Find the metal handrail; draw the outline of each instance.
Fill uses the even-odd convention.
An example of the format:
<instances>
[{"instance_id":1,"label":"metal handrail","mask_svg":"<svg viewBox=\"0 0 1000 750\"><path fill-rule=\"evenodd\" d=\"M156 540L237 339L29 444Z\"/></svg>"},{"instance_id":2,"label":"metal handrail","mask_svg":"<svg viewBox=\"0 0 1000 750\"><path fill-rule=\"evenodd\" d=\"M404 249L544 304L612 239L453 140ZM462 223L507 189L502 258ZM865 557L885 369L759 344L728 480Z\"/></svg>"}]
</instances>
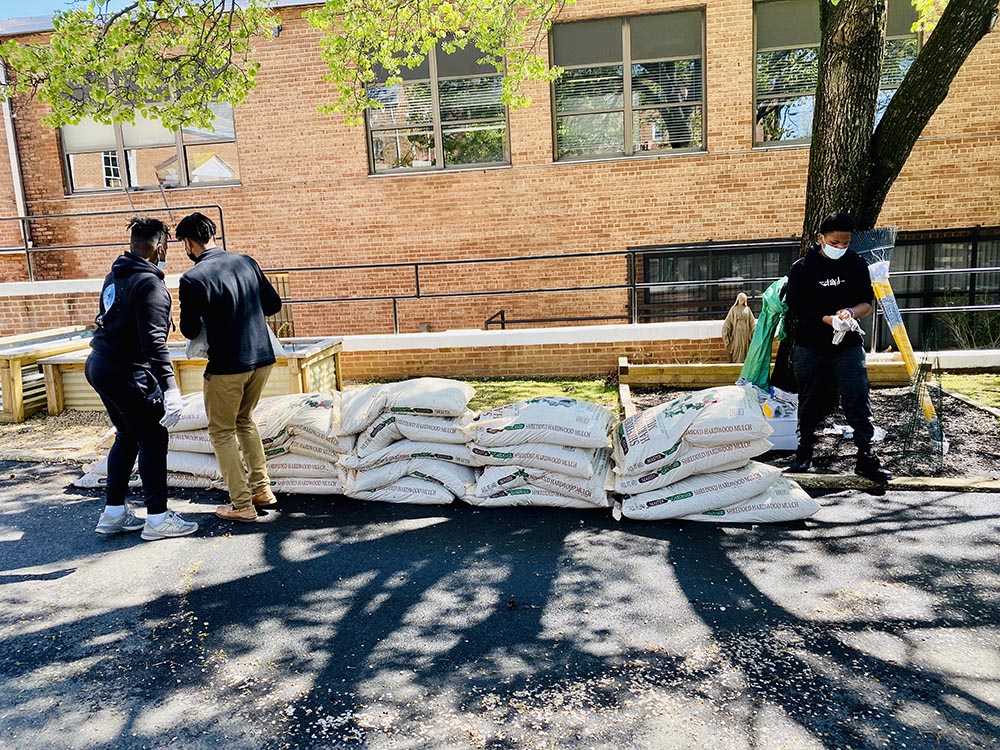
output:
<instances>
[{"instance_id":1,"label":"metal handrail","mask_svg":"<svg viewBox=\"0 0 1000 750\"><path fill-rule=\"evenodd\" d=\"M30 244L28 227L31 222L58 219L72 219L99 216L132 215L143 213L150 213L183 211L214 210L218 211L219 221L218 229L221 246L225 249L225 226L224 213L220 204L203 204L177 207L171 206L148 208L136 208L53 214L38 214L19 216L0 216L0 222L19 222L22 228L21 234L22 244L20 248L5 248L4 255L24 252L29 282L35 281L33 264L31 260L32 254L44 252L89 249L101 247L117 247L128 246L127 242L91 243L79 245L54 245L34 246Z\"/></svg>"}]
</instances>

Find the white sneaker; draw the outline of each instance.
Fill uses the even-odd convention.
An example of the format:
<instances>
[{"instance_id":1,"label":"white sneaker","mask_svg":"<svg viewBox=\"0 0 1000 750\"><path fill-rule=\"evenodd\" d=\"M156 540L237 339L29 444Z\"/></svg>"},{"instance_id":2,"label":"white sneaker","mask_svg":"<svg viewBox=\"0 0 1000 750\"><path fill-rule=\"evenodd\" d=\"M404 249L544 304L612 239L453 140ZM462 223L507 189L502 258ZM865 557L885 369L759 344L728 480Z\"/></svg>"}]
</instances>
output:
<instances>
[{"instance_id":1,"label":"white sneaker","mask_svg":"<svg viewBox=\"0 0 1000 750\"><path fill-rule=\"evenodd\" d=\"M143 527L141 538L147 541L158 540L167 538L180 537L192 534L198 529L198 524L184 519L174 511L167 511L167 515L160 524L152 524L147 520Z\"/></svg>"},{"instance_id":2,"label":"white sneaker","mask_svg":"<svg viewBox=\"0 0 1000 750\"><path fill-rule=\"evenodd\" d=\"M144 527L144 520L137 517L130 507L126 504L124 513L113 517L105 512L102 512L95 530L97 534L108 535L126 532L131 532L139 530Z\"/></svg>"}]
</instances>

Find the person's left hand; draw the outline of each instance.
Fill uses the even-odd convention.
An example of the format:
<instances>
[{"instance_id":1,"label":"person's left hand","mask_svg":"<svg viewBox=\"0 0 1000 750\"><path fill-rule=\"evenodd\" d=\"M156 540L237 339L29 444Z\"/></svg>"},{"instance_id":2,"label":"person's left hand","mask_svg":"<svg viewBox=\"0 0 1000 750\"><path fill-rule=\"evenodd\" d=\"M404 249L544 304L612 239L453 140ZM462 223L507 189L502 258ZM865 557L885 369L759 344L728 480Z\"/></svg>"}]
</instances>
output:
<instances>
[{"instance_id":1,"label":"person's left hand","mask_svg":"<svg viewBox=\"0 0 1000 750\"><path fill-rule=\"evenodd\" d=\"M849 320L854 318L853 310L850 308L846 308L838 311L836 315L840 320Z\"/></svg>"}]
</instances>

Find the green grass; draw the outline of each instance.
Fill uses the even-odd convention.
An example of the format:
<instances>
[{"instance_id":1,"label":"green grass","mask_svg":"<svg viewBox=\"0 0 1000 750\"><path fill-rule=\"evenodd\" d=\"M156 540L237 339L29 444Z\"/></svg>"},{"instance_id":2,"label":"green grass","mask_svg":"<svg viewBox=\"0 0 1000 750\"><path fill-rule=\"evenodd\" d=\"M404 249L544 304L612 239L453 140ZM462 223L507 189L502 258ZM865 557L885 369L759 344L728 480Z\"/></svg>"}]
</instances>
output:
<instances>
[{"instance_id":1,"label":"green grass","mask_svg":"<svg viewBox=\"0 0 1000 750\"><path fill-rule=\"evenodd\" d=\"M946 389L966 396L988 406L1000 408L1000 374L995 373L977 374L966 374L943 372L941 378L942 386Z\"/></svg>"},{"instance_id":2,"label":"green grass","mask_svg":"<svg viewBox=\"0 0 1000 750\"><path fill-rule=\"evenodd\" d=\"M597 403L609 409L617 415L620 410L617 386L598 378L587 379L554 378L536 379L461 379L475 388L477 392L468 407L474 411L483 411L494 407L540 396L566 396ZM381 381L353 381L345 384L345 388L358 387Z\"/></svg>"},{"instance_id":3,"label":"green grass","mask_svg":"<svg viewBox=\"0 0 1000 750\"><path fill-rule=\"evenodd\" d=\"M465 379L465 381L477 389L477 393L468 407L476 412L521 400L542 396L565 396L598 403L617 414L619 410L618 388L602 379Z\"/></svg>"}]
</instances>

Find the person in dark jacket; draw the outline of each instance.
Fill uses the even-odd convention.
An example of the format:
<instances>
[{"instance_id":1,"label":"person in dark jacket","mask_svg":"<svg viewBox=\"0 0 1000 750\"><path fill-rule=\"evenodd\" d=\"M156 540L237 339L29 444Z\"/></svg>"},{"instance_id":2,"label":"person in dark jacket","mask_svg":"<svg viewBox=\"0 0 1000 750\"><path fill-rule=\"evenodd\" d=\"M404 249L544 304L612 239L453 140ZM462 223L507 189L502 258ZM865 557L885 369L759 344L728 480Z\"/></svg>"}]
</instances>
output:
<instances>
[{"instance_id":1,"label":"person in dark jacket","mask_svg":"<svg viewBox=\"0 0 1000 750\"><path fill-rule=\"evenodd\" d=\"M155 218L134 218L130 223L130 249L114 261L111 272L104 281L91 351L85 365L85 377L101 398L116 429L116 436L107 458L106 506L95 529L100 535L142 530L141 539L153 540L190 535L198 526L167 509L166 459L167 451L167 427L178 422L183 404L166 344L171 322L171 298L164 283L163 266L166 260L169 227ZM138 519L126 504L128 485L136 457L146 505L146 520Z\"/></svg>"},{"instance_id":2,"label":"person in dark jacket","mask_svg":"<svg viewBox=\"0 0 1000 750\"><path fill-rule=\"evenodd\" d=\"M892 476L882 465L872 448L874 428L869 396L869 384L860 328L855 321L872 313L874 297L867 266L856 253L847 252L856 223L849 214L830 215L820 225L816 244L790 268L784 297L794 322L795 342L792 356L795 380L798 386L798 446L790 467L792 471L808 471L811 467L817 430L833 406L837 390L846 420L852 428L857 451L856 474L883 485Z\"/></svg>"},{"instance_id":3,"label":"person in dark jacket","mask_svg":"<svg viewBox=\"0 0 1000 750\"><path fill-rule=\"evenodd\" d=\"M226 252L215 244L216 224L200 213L194 213L179 221L175 236L184 243L186 252L195 265L181 276L179 288L181 333L190 340L204 333L207 337L208 357L203 387L211 441L232 502L216 509L216 515L225 519L248 522L257 521L256 507L275 505L260 436L252 416L275 361L273 346L265 316L276 314L281 309L281 299L252 257Z\"/></svg>"}]
</instances>

